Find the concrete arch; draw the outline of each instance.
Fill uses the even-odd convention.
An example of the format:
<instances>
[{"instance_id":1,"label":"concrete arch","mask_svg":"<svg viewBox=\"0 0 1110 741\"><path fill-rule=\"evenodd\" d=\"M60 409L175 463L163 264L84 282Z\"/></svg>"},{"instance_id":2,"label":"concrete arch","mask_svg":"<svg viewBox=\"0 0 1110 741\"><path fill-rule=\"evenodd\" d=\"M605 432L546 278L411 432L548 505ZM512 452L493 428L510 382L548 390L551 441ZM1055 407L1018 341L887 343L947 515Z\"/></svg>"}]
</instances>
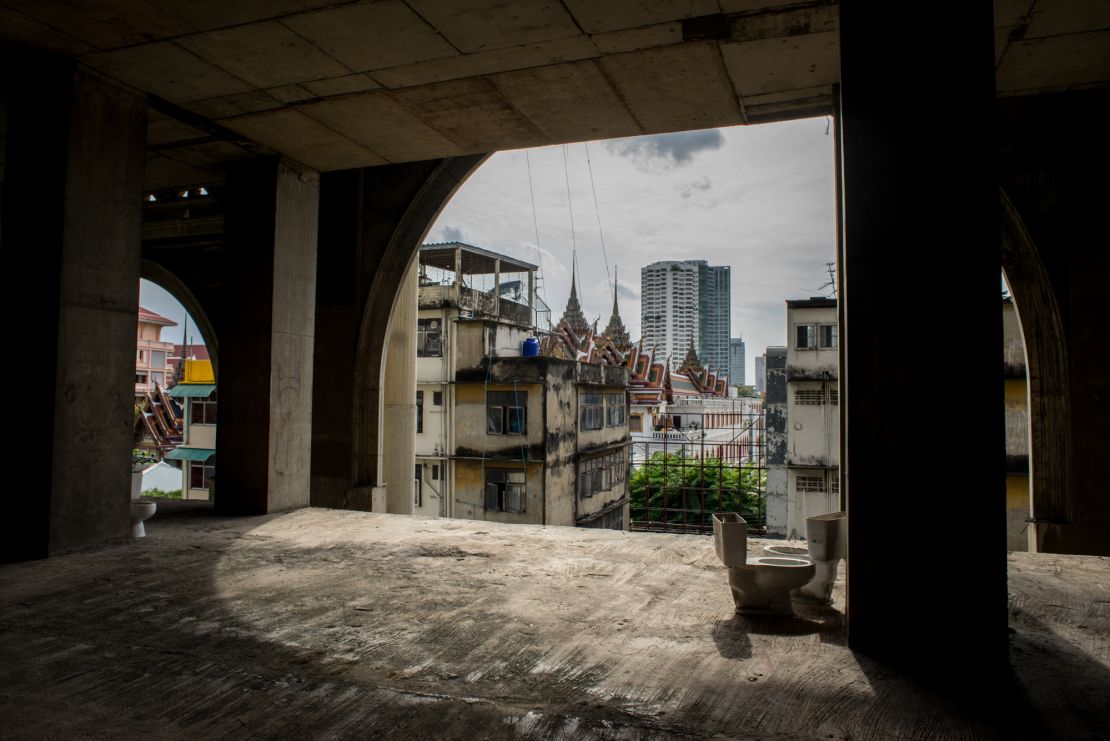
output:
<instances>
[{"instance_id":1,"label":"concrete arch","mask_svg":"<svg viewBox=\"0 0 1110 741\"><path fill-rule=\"evenodd\" d=\"M381 459L383 447L383 399L389 340L401 287L401 281L417 258L418 250L433 222L460 186L484 162L488 154L442 160L428 175L398 222L382 254L363 312L356 347L354 447L353 451L354 481L356 486L376 485L381 479Z\"/></svg>"},{"instance_id":2,"label":"concrete arch","mask_svg":"<svg viewBox=\"0 0 1110 741\"><path fill-rule=\"evenodd\" d=\"M1001 189L1000 198L1002 263L1011 291L1025 340L1029 393L1031 440L1032 515L1039 549L1044 537L1045 526L1067 524L1072 520L1072 487L1071 400L1069 388L1069 354L1061 308L1037 246L1017 209L1005 191Z\"/></svg>"},{"instance_id":3,"label":"concrete arch","mask_svg":"<svg viewBox=\"0 0 1110 741\"><path fill-rule=\"evenodd\" d=\"M218 379L219 357L219 342L213 323L201 303L183 280L172 271L159 263L144 257L140 262L140 276L158 284L173 295L185 308L188 313L196 322L212 361L213 369Z\"/></svg>"}]
</instances>

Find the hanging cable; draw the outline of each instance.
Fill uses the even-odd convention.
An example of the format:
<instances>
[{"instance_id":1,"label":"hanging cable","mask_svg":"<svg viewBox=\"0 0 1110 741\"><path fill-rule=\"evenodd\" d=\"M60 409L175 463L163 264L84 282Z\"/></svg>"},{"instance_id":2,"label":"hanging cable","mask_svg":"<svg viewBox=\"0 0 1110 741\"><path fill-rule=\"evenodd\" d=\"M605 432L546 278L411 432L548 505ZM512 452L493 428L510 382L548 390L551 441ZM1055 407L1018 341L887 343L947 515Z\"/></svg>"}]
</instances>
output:
<instances>
[{"instance_id":1,"label":"hanging cable","mask_svg":"<svg viewBox=\"0 0 1110 741\"><path fill-rule=\"evenodd\" d=\"M599 230L599 236L608 279L611 293L615 293L616 289L614 285L615 275L610 273L605 246L598 202L594 178L592 171L592 165L588 145L588 141L584 145L586 153L591 186Z\"/></svg>"},{"instance_id":2,"label":"hanging cable","mask_svg":"<svg viewBox=\"0 0 1110 741\"><path fill-rule=\"evenodd\" d=\"M538 220L535 202L532 173L530 165L530 157L527 148L525 151L529 183L530 196L533 215L534 226L537 251L537 266L538 290L545 305L547 305L547 300L545 288L542 275L542 254L538 229Z\"/></svg>"},{"instance_id":3,"label":"hanging cable","mask_svg":"<svg viewBox=\"0 0 1110 741\"><path fill-rule=\"evenodd\" d=\"M562 147L564 166L564 171L568 200L568 209L570 217L571 234L572 242L572 255L576 255L576 242L571 193L569 182L569 170L567 162L567 147L564 143ZM581 277L577 274L578 283L581 284Z\"/></svg>"}]
</instances>

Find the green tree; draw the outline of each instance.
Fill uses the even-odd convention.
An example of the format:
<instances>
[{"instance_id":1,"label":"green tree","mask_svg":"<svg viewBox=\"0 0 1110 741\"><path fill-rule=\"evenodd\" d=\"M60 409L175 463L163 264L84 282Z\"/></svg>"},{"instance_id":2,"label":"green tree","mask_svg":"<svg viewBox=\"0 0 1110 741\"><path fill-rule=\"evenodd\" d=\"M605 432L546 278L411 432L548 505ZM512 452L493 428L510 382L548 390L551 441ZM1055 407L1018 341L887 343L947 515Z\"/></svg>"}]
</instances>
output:
<instances>
[{"instance_id":1,"label":"green tree","mask_svg":"<svg viewBox=\"0 0 1110 741\"><path fill-rule=\"evenodd\" d=\"M657 452L631 474L629 488L633 520L660 522L676 523L708 525L711 513L728 511L752 515L761 513L760 492L764 490L766 478L765 472L752 466L735 466L714 458L692 459L680 455Z\"/></svg>"}]
</instances>

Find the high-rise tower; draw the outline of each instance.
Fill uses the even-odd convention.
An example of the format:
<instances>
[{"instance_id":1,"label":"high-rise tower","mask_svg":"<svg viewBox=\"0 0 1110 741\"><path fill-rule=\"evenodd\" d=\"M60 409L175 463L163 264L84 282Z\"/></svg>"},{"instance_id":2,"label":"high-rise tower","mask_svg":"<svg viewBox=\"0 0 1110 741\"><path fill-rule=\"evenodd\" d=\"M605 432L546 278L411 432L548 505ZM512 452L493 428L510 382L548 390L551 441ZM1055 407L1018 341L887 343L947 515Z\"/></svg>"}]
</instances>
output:
<instances>
[{"instance_id":1,"label":"high-rise tower","mask_svg":"<svg viewBox=\"0 0 1110 741\"><path fill-rule=\"evenodd\" d=\"M711 267L703 260L657 262L642 268L642 334L645 345L658 347L660 352L670 357L671 366L674 370L685 356L688 347L692 342L702 363L711 367L718 373L729 373L730 297L730 270L729 266Z\"/></svg>"}]
</instances>

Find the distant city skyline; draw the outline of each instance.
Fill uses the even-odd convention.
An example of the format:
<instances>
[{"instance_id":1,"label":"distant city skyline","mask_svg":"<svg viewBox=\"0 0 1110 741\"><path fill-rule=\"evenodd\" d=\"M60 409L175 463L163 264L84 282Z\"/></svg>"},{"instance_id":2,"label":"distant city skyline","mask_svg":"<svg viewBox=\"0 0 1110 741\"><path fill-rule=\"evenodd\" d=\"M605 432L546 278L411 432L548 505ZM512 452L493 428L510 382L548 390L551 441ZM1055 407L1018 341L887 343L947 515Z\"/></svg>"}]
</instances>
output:
<instances>
[{"instance_id":1,"label":"distant city skyline","mask_svg":"<svg viewBox=\"0 0 1110 741\"><path fill-rule=\"evenodd\" d=\"M612 308L611 274L619 266L618 294L621 316L634 343L642 337L640 269L656 261L706 259L710 264L731 266L731 335L743 338L754 358L767 347L786 344L786 300L823 295L828 276L826 263L835 260L835 206L832 135L825 118L651 136L495 153L463 184L430 229L426 241L461 241L541 265L542 297L558 317L569 296L572 251L578 251L579 296L586 318L604 328ZM755 385L751 362L745 384Z\"/></svg>"}]
</instances>

